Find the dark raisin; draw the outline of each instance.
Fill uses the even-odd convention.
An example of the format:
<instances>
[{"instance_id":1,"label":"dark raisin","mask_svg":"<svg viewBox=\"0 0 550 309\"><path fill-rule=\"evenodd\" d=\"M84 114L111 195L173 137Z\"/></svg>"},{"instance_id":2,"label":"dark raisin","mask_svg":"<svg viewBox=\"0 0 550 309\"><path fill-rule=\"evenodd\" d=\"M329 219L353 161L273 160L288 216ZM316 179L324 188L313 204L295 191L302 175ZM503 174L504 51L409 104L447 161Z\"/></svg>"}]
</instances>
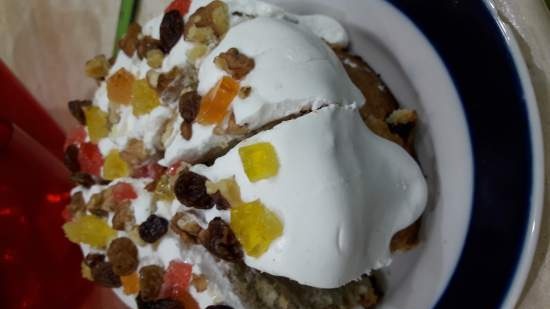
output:
<instances>
[{"instance_id":1,"label":"dark raisin","mask_svg":"<svg viewBox=\"0 0 550 309\"><path fill-rule=\"evenodd\" d=\"M213 207L213 202L211 197L207 193L205 184L207 179L203 176L190 171L186 171L179 175L174 186L175 195L180 202L186 206L199 209L209 209Z\"/></svg>"},{"instance_id":2,"label":"dark raisin","mask_svg":"<svg viewBox=\"0 0 550 309\"><path fill-rule=\"evenodd\" d=\"M199 109L201 100L201 96L195 91L189 91L182 95L179 102L179 110L180 114L185 121L191 123L194 121L198 114Z\"/></svg>"},{"instance_id":3,"label":"dark raisin","mask_svg":"<svg viewBox=\"0 0 550 309\"><path fill-rule=\"evenodd\" d=\"M223 260L230 261L238 261L242 259L243 253L241 246L228 224L220 218L218 217L209 222L208 228L199 234L199 239L201 243L209 252Z\"/></svg>"},{"instance_id":4,"label":"dark raisin","mask_svg":"<svg viewBox=\"0 0 550 309\"><path fill-rule=\"evenodd\" d=\"M81 172L76 172L71 175L71 180L77 184L81 185L86 188L90 187L96 183L95 179L89 174Z\"/></svg>"},{"instance_id":5,"label":"dark raisin","mask_svg":"<svg viewBox=\"0 0 550 309\"><path fill-rule=\"evenodd\" d=\"M149 243L153 243L162 237L167 232L168 228L168 221L165 219L156 215L150 215L139 227L139 235L144 241Z\"/></svg>"},{"instance_id":6,"label":"dark raisin","mask_svg":"<svg viewBox=\"0 0 550 309\"><path fill-rule=\"evenodd\" d=\"M140 276L140 295L143 300L148 301L154 300L158 298L162 286L164 275L164 269L157 265L149 265L141 268L139 272Z\"/></svg>"},{"instance_id":7,"label":"dark raisin","mask_svg":"<svg viewBox=\"0 0 550 309\"><path fill-rule=\"evenodd\" d=\"M160 40L162 49L165 53L169 53L173 46L178 42L182 35L184 25L182 16L178 10L174 10L167 12L164 16L160 26Z\"/></svg>"},{"instance_id":8,"label":"dark raisin","mask_svg":"<svg viewBox=\"0 0 550 309\"><path fill-rule=\"evenodd\" d=\"M132 57L136 49L136 46L138 42L138 37L141 32L141 26L137 23L133 22L135 23L130 24L127 32L123 38L119 41L118 45L121 50L129 57Z\"/></svg>"},{"instance_id":9,"label":"dark raisin","mask_svg":"<svg viewBox=\"0 0 550 309\"><path fill-rule=\"evenodd\" d=\"M138 258L138 250L133 241L126 237L122 237L116 239L112 241L107 251L107 255L110 261L113 266L114 273L120 276L126 276L131 274L136 271L139 263Z\"/></svg>"},{"instance_id":10,"label":"dark raisin","mask_svg":"<svg viewBox=\"0 0 550 309\"><path fill-rule=\"evenodd\" d=\"M85 256L84 262L88 267L92 268L101 262L104 262L105 258L105 255L96 253L91 253Z\"/></svg>"},{"instance_id":11,"label":"dark raisin","mask_svg":"<svg viewBox=\"0 0 550 309\"><path fill-rule=\"evenodd\" d=\"M80 165L78 159L79 149L76 145L72 144L67 147L64 154L64 163L67 168L70 171L74 173L78 172L80 169Z\"/></svg>"},{"instance_id":12,"label":"dark raisin","mask_svg":"<svg viewBox=\"0 0 550 309\"><path fill-rule=\"evenodd\" d=\"M182 137L186 140L190 140L192 137L192 123L185 121L183 121L180 126L180 133Z\"/></svg>"},{"instance_id":13,"label":"dark raisin","mask_svg":"<svg viewBox=\"0 0 550 309\"><path fill-rule=\"evenodd\" d=\"M95 282L105 287L112 288L121 287L121 282L120 277L114 273L112 264L108 262L97 262L91 269L92 277Z\"/></svg>"},{"instance_id":14,"label":"dark raisin","mask_svg":"<svg viewBox=\"0 0 550 309\"><path fill-rule=\"evenodd\" d=\"M91 106L92 102L88 100L74 100L68 102L68 106L69 110L72 115L80 124L85 125L86 125L85 113L84 112L83 108L87 106Z\"/></svg>"},{"instance_id":15,"label":"dark raisin","mask_svg":"<svg viewBox=\"0 0 550 309\"><path fill-rule=\"evenodd\" d=\"M233 309L233 308L227 305L223 305L219 304L220 305L211 305L206 307L206 309Z\"/></svg>"},{"instance_id":16,"label":"dark raisin","mask_svg":"<svg viewBox=\"0 0 550 309\"><path fill-rule=\"evenodd\" d=\"M215 203L217 209L220 210L227 210L231 208L231 207L230 203L223 197L223 195L218 191L210 196L212 197L214 203Z\"/></svg>"},{"instance_id":17,"label":"dark raisin","mask_svg":"<svg viewBox=\"0 0 550 309\"><path fill-rule=\"evenodd\" d=\"M141 294L136 297L136 301L138 309L184 309L183 305L178 301L170 299L162 299L150 301L145 301L142 296Z\"/></svg>"},{"instance_id":18,"label":"dark raisin","mask_svg":"<svg viewBox=\"0 0 550 309\"><path fill-rule=\"evenodd\" d=\"M148 51L155 49L160 49L161 45L160 40L155 39L149 36L145 36L140 40L138 41L137 46L137 53L139 58L141 59L145 58Z\"/></svg>"}]
</instances>

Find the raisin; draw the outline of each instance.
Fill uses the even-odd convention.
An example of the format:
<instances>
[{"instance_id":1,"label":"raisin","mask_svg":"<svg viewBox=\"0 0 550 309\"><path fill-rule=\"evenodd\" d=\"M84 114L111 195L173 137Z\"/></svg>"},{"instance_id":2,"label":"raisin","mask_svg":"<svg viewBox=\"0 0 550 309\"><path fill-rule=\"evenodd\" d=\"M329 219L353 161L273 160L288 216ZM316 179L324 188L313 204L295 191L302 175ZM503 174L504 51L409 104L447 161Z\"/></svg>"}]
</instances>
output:
<instances>
[{"instance_id":1,"label":"raisin","mask_svg":"<svg viewBox=\"0 0 550 309\"><path fill-rule=\"evenodd\" d=\"M202 245L211 253L218 258L228 261L240 261L243 257L243 252L240 244L227 223L220 218L218 216L208 223L208 228L199 234L199 239Z\"/></svg>"},{"instance_id":2,"label":"raisin","mask_svg":"<svg viewBox=\"0 0 550 309\"><path fill-rule=\"evenodd\" d=\"M167 233L168 227L168 221L165 219L156 215L150 215L139 227L139 235L144 241L149 243L153 243L159 239Z\"/></svg>"},{"instance_id":3,"label":"raisin","mask_svg":"<svg viewBox=\"0 0 550 309\"><path fill-rule=\"evenodd\" d=\"M227 305L223 305L219 304L221 305L211 305L206 307L206 309L233 309L233 308Z\"/></svg>"},{"instance_id":4,"label":"raisin","mask_svg":"<svg viewBox=\"0 0 550 309\"><path fill-rule=\"evenodd\" d=\"M118 45L121 50L129 57L132 57L136 49L136 46L138 42L138 37L141 32L141 26L137 23L133 22L135 23L130 24L127 32L123 38L119 41Z\"/></svg>"},{"instance_id":5,"label":"raisin","mask_svg":"<svg viewBox=\"0 0 550 309\"><path fill-rule=\"evenodd\" d=\"M67 147L64 154L64 163L65 165L69 170L70 171L74 173L79 171L80 169L80 165L78 159L79 149L76 145L72 144Z\"/></svg>"},{"instance_id":6,"label":"raisin","mask_svg":"<svg viewBox=\"0 0 550 309\"><path fill-rule=\"evenodd\" d=\"M182 95L179 102L179 111L182 118L187 122L192 123L198 115L200 104L202 97L195 91L190 91Z\"/></svg>"},{"instance_id":7,"label":"raisin","mask_svg":"<svg viewBox=\"0 0 550 309\"><path fill-rule=\"evenodd\" d=\"M192 137L192 123L185 121L183 121L180 126L180 133L182 137L186 140L190 140Z\"/></svg>"},{"instance_id":8,"label":"raisin","mask_svg":"<svg viewBox=\"0 0 550 309\"><path fill-rule=\"evenodd\" d=\"M164 16L160 26L160 40L162 49L165 53L169 53L172 48L177 44L182 35L184 26L183 19L179 11L173 10L174 11L167 12Z\"/></svg>"},{"instance_id":9,"label":"raisin","mask_svg":"<svg viewBox=\"0 0 550 309\"><path fill-rule=\"evenodd\" d=\"M105 287L109 288L113 288L120 287L122 284L119 276L114 273L112 264L108 262L101 261L96 263L93 267L91 267L92 276L95 282Z\"/></svg>"},{"instance_id":10,"label":"raisin","mask_svg":"<svg viewBox=\"0 0 550 309\"><path fill-rule=\"evenodd\" d=\"M92 102L88 100L73 100L68 102L68 107L71 114L80 124L85 125L86 125L86 121L85 114L83 108L84 107L93 105L92 104Z\"/></svg>"},{"instance_id":11,"label":"raisin","mask_svg":"<svg viewBox=\"0 0 550 309\"><path fill-rule=\"evenodd\" d=\"M71 180L77 184L81 185L86 188L88 188L97 183L96 182L96 181L90 174L81 172L76 172L71 175Z\"/></svg>"},{"instance_id":12,"label":"raisin","mask_svg":"<svg viewBox=\"0 0 550 309\"><path fill-rule=\"evenodd\" d=\"M105 255L101 254L93 253L91 253L87 255L86 256L84 260L84 264L91 268L95 267L98 264L105 261Z\"/></svg>"},{"instance_id":13,"label":"raisin","mask_svg":"<svg viewBox=\"0 0 550 309\"><path fill-rule=\"evenodd\" d=\"M146 58L147 52L154 49L159 49L161 48L161 44L160 40L155 39L149 36L144 36L137 44L137 53L139 58L141 59Z\"/></svg>"},{"instance_id":14,"label":"raisin","mask_svg":"<svg viewBox=\"0 0 550 309\"><path fill-rule=\"evenodd\" d=\"M178 301L170 299L162 299L151 301L145 301L143 298L141 294L139 294L136 298L137 308L140 309L184 309L183 305Z\"/></svg>"},{"instance_id":15,"label":"raisin","mask_svg":"<svg viewBox=\"0 0 550 309\"><path fill-rule=\"evenodd\" d=\"M231 48L226 51L215 57L214 61L215 65L229 74L235 79L240 80L244 78L255 66L255 63L254 59L250 58L243 54L236 48Z\"/></svg>"},{"instance_id":16,"label":"raisin","mask_svg":"<svg viewBox=\"0 0 550 309\"><path fill-rule=\"evenodd\" d=\"M157 299L160 293L161 288L164 280L164 269L157 265L149 265L141 268L139 272L140 276L140 294L141 298L145 301L149 301Z\"/></svg>"},{"instance_id":17,"label":"raisin","mask_svg":"<svg viewBox=\"0 0 550 309\"><path fill-rule=\"evenodd\" d=\"M227 210L231 208L231 206L229 202L223 196L218 190L217 192L211 195L212 198L214 203L215 203L217 209L220 210Z\"/></svg>"},{"instance_id":18,"label":"raisin","mask_svg":"<svg viewBox=\"0 0 550 309\"><path fill-rule=\"evenodd\" d=\"M130 238L122 237L116 239L111 242L107 251L107 255L109 259L113 266L114 273L120 276L126 276L131 274L136 271L139 263L138 258L138 252L137 248Z\"/></svg>"},{"instance_id":19,"label":"raisin","mask_svg":"<svg viewBox=\"0 0 550 309\"><path fill-rule=\"evenodd\" d=\"M177 199L185 206L200 209L209 209L213 207L213 202L211 197L207 193L205 184L207 179L203 176L189 171L184 171L178 178L174 186L174 191Z\"/></svg>"}]
</instances>

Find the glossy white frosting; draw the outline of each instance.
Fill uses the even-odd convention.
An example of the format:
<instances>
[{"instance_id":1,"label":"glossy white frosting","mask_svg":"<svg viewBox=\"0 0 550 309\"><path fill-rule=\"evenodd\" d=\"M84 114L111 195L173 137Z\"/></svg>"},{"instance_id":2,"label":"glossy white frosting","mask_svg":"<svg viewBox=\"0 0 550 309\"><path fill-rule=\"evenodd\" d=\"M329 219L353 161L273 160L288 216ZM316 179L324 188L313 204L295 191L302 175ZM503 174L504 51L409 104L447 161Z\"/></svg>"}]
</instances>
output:
<instances>
[{"instance_id":1,"label":"glossy white frosting","mask_svg":"<svg viewBox=\"0 0 550 309\"><path fill-rule=\"evenodd\" d=\"M363 274L387 265L391 262L390 243L392 236L418 219L425 207L427 196L426 182L418 165L410 155L397 145L375 135L365 125L356 109L331 106L313 112L297 119L281 123L271 130L263 132L243 141L209 167L202 165L195 166L191 169L215 182L235 175L244 201L261 200L264 205L276 213L284 224L284 234L272 243L268 251L258 258L246 256L245 261L247 265L265 272L294 279L300 283L321 288L335 288L358 278ZM238 150L242 146L253 144L259 142L270 142L276 150L280 167L275 177L254 183L250 182L244 172Z\"/></svg>"}]
</instances>

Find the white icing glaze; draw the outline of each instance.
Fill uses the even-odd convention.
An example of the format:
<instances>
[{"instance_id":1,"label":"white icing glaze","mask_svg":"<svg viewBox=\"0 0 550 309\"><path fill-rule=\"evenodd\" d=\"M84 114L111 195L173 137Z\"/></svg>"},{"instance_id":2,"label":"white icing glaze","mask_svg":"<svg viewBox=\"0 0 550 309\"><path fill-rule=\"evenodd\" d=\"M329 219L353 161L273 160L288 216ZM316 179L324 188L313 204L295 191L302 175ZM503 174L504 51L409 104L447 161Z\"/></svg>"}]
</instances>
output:
<instances>
[{"instance_id":1,"label":"white icing glaze","mask_svg":"<svg viewBox=\"0 0 550 309\"><path fill-rule=\"evenodd\" d=\"M293 279L303 284L321 288L335 288L358 278L363 274L387 265L392 260L389 248L391 237L397 232L413 223L423 212L427 197L426 183L416 162L399 146L377 136L368 129L356 109L331 106L313 112L297 119L285 122L273 128L243 141L209 167L202 165L195 166L191 169L215 182L234 175L240 187L243 201L252 201L258 199L282 219L284 226L284 234L272 243L268 251L258 258L248 256L244 259L247 265L268 273ZM276 150L280 167L275 177L254 183L250 182L244 172L238 151L241 146L253 144L259 142L270 142Z\"/></svg>"}]
</instances>

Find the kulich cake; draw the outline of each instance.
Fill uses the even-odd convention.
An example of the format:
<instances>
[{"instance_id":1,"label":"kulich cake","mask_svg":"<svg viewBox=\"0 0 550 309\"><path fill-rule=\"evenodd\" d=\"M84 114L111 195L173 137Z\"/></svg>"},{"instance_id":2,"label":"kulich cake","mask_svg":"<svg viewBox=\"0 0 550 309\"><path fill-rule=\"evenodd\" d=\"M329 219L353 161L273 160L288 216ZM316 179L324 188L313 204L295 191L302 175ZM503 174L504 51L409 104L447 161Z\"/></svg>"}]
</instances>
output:
<instances>
[{"instance_id":1,"label":"kulich cake","mask_svg":"<svg viewBox=\"0 0 550 309\"><path fill-rule=\"evenodd\" d=\"M269 4L253 0L175 0L163 13L142 26L133 23L119 45L121 50L114 60L99 55L86 63L86 73L100 84L92 100L71 101L68 108L82 126L70 135L65 150L65 161L77 186L72 190L63 228L69 240L81 245L83 253L82 276L114 291L130 308L280 308L374 308L381 295L369 274L390 264L394 251L409 250L416 246L420 219L426 205L427 186L414 156L415 111L400 108L392 95L366 63L346 50L349 43L345 30L336 20L322 15L298 16Z\"/></svg>"}]
</instances>

